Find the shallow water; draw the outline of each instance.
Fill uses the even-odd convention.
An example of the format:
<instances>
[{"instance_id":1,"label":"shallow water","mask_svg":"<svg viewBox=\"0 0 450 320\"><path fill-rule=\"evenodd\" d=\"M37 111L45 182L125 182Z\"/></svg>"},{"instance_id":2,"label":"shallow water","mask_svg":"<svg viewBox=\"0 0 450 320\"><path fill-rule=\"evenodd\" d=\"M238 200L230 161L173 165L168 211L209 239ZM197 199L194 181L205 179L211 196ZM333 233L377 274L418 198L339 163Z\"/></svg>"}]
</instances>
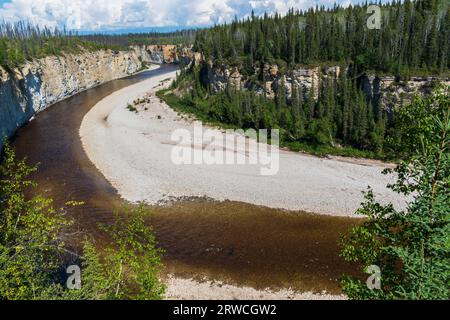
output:
<instances>
[{"instance_id":1,"label":"shallow water","mask_svg":"<svg viewBox=\"0 0 450 320\"><path fill-rule=\"evenodd\" d=\"M149 220L153 226L159 243L167 251L164 258L168 271L178 276L201 279L208 278L261 288L291 287L300 290L339 292L337 280L344 272L355 273L355 267L345 263L338 256L338 240L340 234L360 221L352 218L334 217L272 209L236 202L218 202L205 200L178 201L167 206L153 208L153 214ZM77 229L98 236L97 224L112 221L114 210L120 210L123 203L116 191L90 161L83 150L78 131L84 115L101 99L115 91L152 76L173 71L175 66L164 66L160 69L145 72L124 79L116 80L88 90L58 103L37 115L35 119L19 130L12 141L19 157L27 157L29 163L39 163L39 169L32 178L40 185L35 191L54 198L56 206L61 206L68 201L85 201L85 206L69 209L68 215L75 220Z\"/></svg>"},{"instance_id":2,"label":"shallow water","mask_svg":"<svg viewBox=\"0 0 450 320\"><path fill-rule=\"evenodd\" d=\"M337 254L339 250L337 242L340 234L348 230L349 226L357 224L354 219L285 211L256 206L248 204L228 201L222 202L196 200L176 203L170 206L157 209L151 219L158 239L167 250L167 269L177 275L184 277L194 275L200 280L205 277L225 280L262 289L268 287L274 288L289 287L304 291L319 291L326 290L333 293L339 293L338 278L345 272L354 273L355 268L344 262Z\"/></svg>"}]
</instances>

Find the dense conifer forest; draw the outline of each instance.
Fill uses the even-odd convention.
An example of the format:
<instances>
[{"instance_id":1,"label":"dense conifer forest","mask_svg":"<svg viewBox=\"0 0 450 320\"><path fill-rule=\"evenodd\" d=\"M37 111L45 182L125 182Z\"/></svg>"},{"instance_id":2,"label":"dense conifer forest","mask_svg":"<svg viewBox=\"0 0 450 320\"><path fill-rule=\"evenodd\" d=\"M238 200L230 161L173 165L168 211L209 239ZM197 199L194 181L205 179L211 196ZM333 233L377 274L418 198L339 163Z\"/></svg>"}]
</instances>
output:
<instances>
[{"instance_id":1,"label":"dense conifer forest","mask_svg":"<svg viewBox=\"0 0 450 320\"><path fill-rule=\"evenodd\" d=\"M25 22L19 22L15 24L7 23L0 24L0 65L8 71L23 64L28 60L45 57L49 55L59 55L63 53L76 53L83 49L95 51L96 50L108 48L115 49L121 49L116 45L110 45L97 42L83 40L70 31L57 29L41 28Z\"/></svg>"},{"instance_id":2,"label":"dense conifer forest","mask_svg":"<svg viewBox=\"0 0 450 320\"><path fill-rule=\"evenodd\" d=\"M75 53L81 50L89 50L93 51L102 49L123 50L127 50L129 46L134 45L159 44L172 44L191 45L195 37L195 30L186 30L177 32L165 33L148 33L116 35L95 34L85 35L80 35L75 32L64 29L52 29L45 27L42 28L25 22L20 22L13 24L3 22L0 26L0 65L7 70L23 65L25 61L50 55L59 55L63 53Z\"/></svg>"},{"instance_id":3,"label":"dense conifer forest","mask_svg":"<svg viewBox=\"0 0 450 320\"><path fill-rule=\"evenodd\" d=\"M81 35L65 30L41 28L25 23L0 25L0 65L9 70L19 66L27 60L69 52L77 52L83 49L94 50L105 48L116 50L126 49L129 45L156 44L171 44L194 45L194 50L202 52L206 59L216 65L224 65L237 68L242 75L251 79L253 86L241 92L229 87L224 92L213 93L205 80L205 65L185 71L177 83L179 87L194 88L175 103L208 120L228 125L250 128L282 128L283 143L293 148L322 153L357 154L361 153L366 156L384 156L395 143L395 117L382 108L375 97L362 93L360 77L365 74L391 75L406 81L413 76L434 76L448 77L450 65L450 10L447 0L407 0L378 5L381 9L381 28L373 29L367 28L368 4L346 7L317 7L302 11L290 10L284 17L278 14L257 16L253 13L247 18L211 28L164 33L153 33L114 35L97 34ZM336 78L322 82L317 92L308 92L294 85L288 99L283 83L277 86L274 99L268 99L264 91L265 74L262 69L268 64L278 66L281 75L296 67L338 65L349 71Z\"/></svg>"},{"instance_id":4,"label":"dense conifer forest","mask_svg":"<svg viewBox=\"0 0 450 320\"><path fill-rule=\"evenodd\" d=\"M199 67L192 68L181 75L176 84L180 88L190 89L181 99L173 96L165 96L166 100L179 108L193 112L207 120L245 128L281 128L283 144L292 148L311 152L376 157L396 156L396 128L394 111L383 108L376 97L362 90L361 77L366 74L389 75L394 76L399 80L408 80L412 76L448 76L450 63L449 48L450 11L447 1L428 0L396 2L381 5L381 29L369 29L366 25L368 14L366 5L343 8L336 6L332 8L318 7L303 11L290 11L284 18L279 15L258 17L254 15L246 19L197 32L194 49L203 53L207 61L216 66L235 67L253 83L247 90L237 90L229 86L222 92L213 92L206 79L207 69L206 63ZM322 81L317 92L307 92L300 86L293 85L290 97L286 95L283 77L276 88L274 100L267 98L264 84L267 80L264 68L268 64L276 64L282 75L296 67L338 65L349 71L340 73L339 77Z\"/></svg>"},{"instance_id":5,"label":"dense conifer forest","mask_svg":"<svg viewBox=\"0 0 450 320\"><path fill-rule=\"evenodd\" d=\"M390 4L379 4L381 11L381 29L369 29L366 24L369 17L367 10L368 5L327 8L323 6L297 12L292 9L283 17L279 15L258 17L253 14L247 19L198 31L194 48L219 61L224 60L229 63L238 63L253 64L259 62L276 62L289 65L319 63L354 63L360 72L369 69L403 75L423 69L428 73L444 73L450 68L449 52L450 18L448 0L436 0L394 1Z\"/></svg>"}]
</instances>

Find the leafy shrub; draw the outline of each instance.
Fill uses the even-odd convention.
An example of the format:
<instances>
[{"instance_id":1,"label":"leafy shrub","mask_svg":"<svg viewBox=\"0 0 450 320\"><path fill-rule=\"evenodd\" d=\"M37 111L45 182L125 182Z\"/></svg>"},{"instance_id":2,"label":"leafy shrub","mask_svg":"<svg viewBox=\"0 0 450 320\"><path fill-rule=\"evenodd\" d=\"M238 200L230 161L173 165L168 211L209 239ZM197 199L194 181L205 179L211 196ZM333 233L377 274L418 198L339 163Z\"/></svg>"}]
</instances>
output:
<instances>
[{"instance_id":1,"label":"leafy shrub","mask_svg":"<svg viewBox=\"0 0 450 320\"><path fill-rule=\"evenodd\" d=\"M450 252L450 164L449 141L450 119L448 88L435 93L436 95L424 101L419 99L409 108L405 108L404 120L410 119L418 114L418 108L424 108L419 113L421 117L402 125L411 129L405 131L402 142L411 146L410 156L400 163L395 170L386 170L386 173L395 173L398 177L396 182L389 187L397 193L414 198L403 212L396 210L392 204L384 205L376 202L371 189L366 194L366 200L357 213L367 217L367 221L354 229L342 239L343 248L341 254L346 260L360 263L364 272L368 266L377 265L381 271L381 290L371 290L361 280L345 276L342 281L343 290L351 299L450 299L450 266L449 262ZM420 130L414 129L417 124L423 125Z\"/></svg>"},{"instance_id":2,"label":"leafy shrub","mask_svg":"<svg viewBox=\"0 0 450 320\"><path fill-rule=\"evenodd\" d=\"M26 177L31 173L36 171L36 167L28 166L24 160L18 161L13 150L7 144L4 151L4 160L0 168L0 300L81 299L162 299L166 287L159 279L159 274L162 268L160 257L162 250L157 248L156 240L151 229L145 223L146 210L141 206L125 214L117 215L114 225L101 227L112 240L108 247L100 250L95 247L92 240L85 239L82 258L81 290L67 290L59 274L66 263L64 259L68 252L62 239L67 228L71 225L71 221L64 216L66 210L53 208L51 199L38 196L29 199L25 198L25 190L36 185ZM72 202L66 205L80 205Z\"/></svg>"},{"instance_id":3,"label":"leafy shrub","mask_svg":"<svg viewBox=\"0 0 450 320\"><path fill-rule=\"evenodd\" d=\"M127 108L130 112L133 112L138 113L138 111L136 107L130 104L129 105L128 103Z\"/></svg>"}]
</instances>

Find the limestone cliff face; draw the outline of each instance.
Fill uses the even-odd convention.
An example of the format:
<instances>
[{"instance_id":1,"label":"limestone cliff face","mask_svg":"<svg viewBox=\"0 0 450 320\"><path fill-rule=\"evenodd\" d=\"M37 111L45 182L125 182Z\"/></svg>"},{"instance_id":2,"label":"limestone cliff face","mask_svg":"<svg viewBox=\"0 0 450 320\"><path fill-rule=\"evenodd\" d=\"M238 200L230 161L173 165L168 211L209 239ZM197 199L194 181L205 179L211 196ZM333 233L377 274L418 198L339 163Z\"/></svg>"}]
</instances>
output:
<instances>
[{"instance_id":1,"label":"limestone cliff face","mask_svg":"<svg viewBox=\"0 0 450 320\"><path fill-rule=\"evenodd\" d=\"M277 65L264 65L261 71L255 68L255 74L262 72L264 76L262 86L255 88L254 83L249 79L241 75L237 67L229 67L225 65L215 66L210 60L207 65L207 80L213 91L216 92L223 90L228 85L241 89L253 87L252 88L260 92L266 91L267 97L274 97L276 89L284 82L286 88L286 92L289 98L291 95L293 85L307 92L313 90L317 97L320 83L329 77L339 77L340 71L340 67L336 66L322 69L318 67L304 68L298 68L285 72L281 72Z\"/></svg>"},{"instance_id":2,"label":"limestone cliff face","mask_svg":"<svg viewBox=\"0 0 450 320\"><path fill-rule=\"evenodd\" d=\"M215 67L210 60L207 64L207 81L211 88L214 93L224 90L228 85L240 89L247 87L247 83L244 78L236 67L229 67L224 65Z\"/></svg>"},{"instance_id":3,"label":"limestone cliff face","mask_svg":"<svg viewBox=\"0 0 450 320\"><path fill-rule=\"evenodd\" d=\"M255 75L262 71L264 81L257 85L250 79L242 75L239 71L237 67L231 67L224 65L216 66L210 60L206 65L206 81L214 93L218 92L230 86L240 89L252 88L261 93L265 91L268 98L274 98L277 88L284 82L287 97L291 99L291 95L293 86L308 94L312 91L317 99L320 88L320 84L328 79L337 79L342 72L347 72L347 70L339 66L321 67L303 67L285 71L285 72L280 71L277 65L266 65L260 70L255 68ZM407 81L398 81L393 77L388 76L366 75L362 75L358 79L363 89L368 96L372 96L377 102L379 101L381 107L387 110L391 110L397 107L408 104L413 98L417 94L425 96L432 93L437 83L443 83L450 86L450 79L445 79L433 77L413 77Z\"/></svg>"},{"instance_id":4,"label":"limestone cliff face","mask_svg":"<svg viewBox=\"0 0 450 320\"><path fill-rule=\"evenodd\" d=\"M173 45L154 45L150 46L132 46L129 51L100 50L95 52L84 52L77 54L66 54L62 56L52 56L28 62L21 67L9 72L0 67L0 146L1 148L4 136L9 137L21 126L31 119L35 114L51 105L79 92L106 82L132 74L141 69L145 63L200 63L203 58L201 54L193 52L191 48Z\"/></svg>"},{"instance_id":5,"label":"limestone cliff face","mask_svg":"<svg viewBox=\"0 0 450 320\"><path fill-rule=\"evenodd\" d=\"M442 79L434 77L413 77L407 81L397 81L395 77L370 75L362 76L360 80L366 94L373 96L376 102L379 102L384 109L389 111L401 106L408 105L413 99L415 95L429 96L432 93L437 84L443 84L446 86L450 86L450 79Z\"/></svg>"},{"instance_id":6,"label":"limestone cliff face","mask_svg":"<svg viewBox=\"0 0 450 320\"><path fill-rule=\"evenodd\" d=\"M144 46L136 46L132 47L134 51L138 53L141 56L147 61L154 63L160 64L167 63L176 64L180 63L187 64L194 62L199 63L203 59L201 54L193 51L192 48L179 45L148 45Z\"/></svg>"},{"instance_id":7,"label":"limestone cliff face","mask_svg":"<svg viewBox=\"0 0 450 320\"><path fill-rule=\"evenodd\" d=\"M108 50L102 50L95 52L86 52L78 54L67 54L63 56L52 56L28 62L22 67L9 72L0 67L0 137L10 136L21 126L33 117L36 113L57 102L81 91L111 80L129 75L141 69L143 58L135 51L120 52Z\"/></svg>"}]
</instances>

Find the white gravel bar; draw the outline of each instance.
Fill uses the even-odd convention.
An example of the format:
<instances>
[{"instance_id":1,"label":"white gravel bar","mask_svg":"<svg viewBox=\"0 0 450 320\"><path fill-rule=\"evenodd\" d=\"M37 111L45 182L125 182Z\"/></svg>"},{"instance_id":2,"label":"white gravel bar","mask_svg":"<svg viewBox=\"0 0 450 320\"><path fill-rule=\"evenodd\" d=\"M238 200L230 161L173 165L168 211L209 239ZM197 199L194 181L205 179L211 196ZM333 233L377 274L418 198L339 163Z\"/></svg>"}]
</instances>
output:
<instances>
[{"instance_id":1,"label":"white gravel bar","mask_svg":"<svg viewBox=\"0 0 450 320\"><path fill-rule=\"evenodd\" d=\"M344 295L335 295L324 292L320 293L304 292L297 292L290 289L272 290L268 289L264 290L258 290L250 287L229 285L218 281L205 281L199 282L192 279L184 279L170 276L166 282L167 288L165 299L170 300L345 300L348 298Z\"/></svg>"},{"instance_id":2,"label":"white gravel bar","mask_svg":"<svg viewBox=\"0 0 450 320\"><path fill-rule=\"evenodd\" d=\"M290 210L300 210L321 214L339 216L353 216L363 199L362 193L370 184L380 202L391 202L398 207L404 205L404 199L386 188L387 183L392 182L393 176L385 176L380 173L387 164L377 161L336 157L323 158L282 150L279 156L279 172L271 176L261 176L261 165L240 165L176 164L170 159L176 143L171 138L174 130L183 129L193 132L194 121L185 115L180 115L155 96L155 92L171 82L166 80L175 78L177 72L173 72L148 79L115 92L97 103L86 115L80 128L80 134L85 151L90 159L126 200L133 202L143 201L153 204L175 197L206 197L215 199L238 201L275 208L282 208ZM137 106L138 112L131 112L126 106L137 98L148 97L150 102ZM244 154L242 150L226 150L235 154ZM215 129L217 133L222 131Z\"/></svg>"}]
</instances>

